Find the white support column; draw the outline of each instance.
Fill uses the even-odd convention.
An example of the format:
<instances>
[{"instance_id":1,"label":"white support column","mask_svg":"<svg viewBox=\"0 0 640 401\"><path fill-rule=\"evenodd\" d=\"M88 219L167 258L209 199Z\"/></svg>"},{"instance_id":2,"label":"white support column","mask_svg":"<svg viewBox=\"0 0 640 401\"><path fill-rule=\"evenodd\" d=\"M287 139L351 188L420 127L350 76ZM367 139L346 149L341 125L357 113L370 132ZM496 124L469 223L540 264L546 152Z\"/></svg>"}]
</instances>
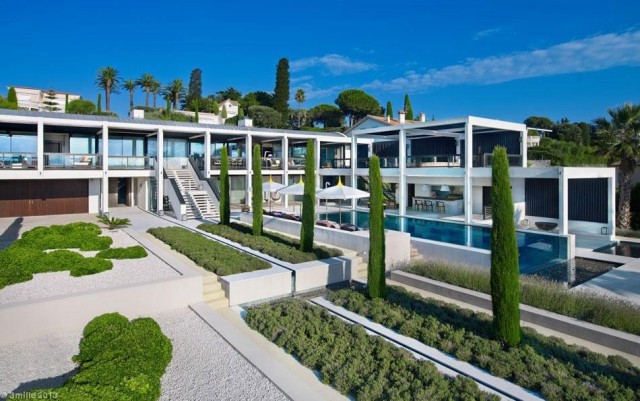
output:
<instances>
[{"instance_id":1,"label":"white support column","mask_svg":"<svg viewBox=\"0 0 640 401\"><path fill-rule=\"evenodd\" d=\"M251 179L253 171L252 170L252 149L253 145L252 142L252 138L250 134L247 134L246 143L246 159L245 163L246 165L246 193L245 204L251 205L252 191L252 184Z\"/></svg>"},{"instance_id":2,"label":"white support column","mask_svg":"<svg viewBox=\"0 0 640 401\"><path fill-rule=\"evenodd\" d=\"M288 137L285 135L282 140L282 155L283 171L284 171L282 184L286 186L289 185L289 154L288 156L289 150L289 144ZM288 195L282 195L284 198L284 208L286 209L288 206Z\"/></svg>"},{"instance_id":3,"label":"white support column","mask_svg":"<svg viewBox=\"0 0 640 401\"><path fill-rule=\"evenodd\" d=\"M607 179L608 189L608 206L608 223L609 237L612 241L615 237L616 217L616 200L615 198L616 194L616 190L615 173L613 176Z\"/></svg>"},{"instance_id":4,"label":"white support column","mask_svg":"<svg viewBox=\"0 0 640 401\"><path fill-rule=\"evenodd\" d=\"M521 167L527 167L528 160L528 148L527 146L528 132L526 128L521 133Z\"/></svg>"},{"instance_id":5,"label":"white support column","mask_svg":"<svg viewBox=\"0 0 640 401\"><path fill-rule=\"evenodd\" d=\"M157 152L156 172L157 194L157 214L162 215L164 214L163 206L164 192L164 149L164 144L163 142L164 138L162 129L158 129L157 136Z\"/></svg>"},{"instance_id":6,"label":"white support column","mask_svg":"<svg viewBox=\"0 0 640 401\"><path fill-rule=\"evenodd\" d=\"M44 124L41 118L37 124L37 156L36 154L37 162L37 169L41 177L43 175L44 167Z\"/></svg>"},{"instance_id":7,"label":"white support column","mask_svg":"<svg viewBox=\"0 0 640 401\"><path fill-rule=\"evenodd\" d=\"M357 164L357 136L352 132L351 141L351 147L350 152L351 160L350 158L351 174L351 179L352 185L350 186L357 188L357 176L356 172ZM357 205L357 200L352 198L351 206L354 210Z\"/></svg>"},{"instance_id":8,"label":"white support column","mask_svg":"<svg viewBox=\"0 0 640 401\"><path fill-rule=\"evenodd\" d=\"M205 178L210 178L211 164L211 131L207 130L204 137L204 174Z\"/></svg>"},{"instance_id":9,"label":"white support column","mask_svg":"<svg viewBox=\"0 0 640 401\"><path fill-rule=\"evenodd\" d=\"M569 190L568 179L565 174L564 167L559 167L559 175L558 179L559 191L559 225L558 223L559 234L564 235L568 235L568 194Z\"/></svg>"},{"instance_id":10,"label":"white support column","mask_svg":"<svg viewBox=\"0 0 640 401\"><path fill-rule=\"evenodd\" d=\"M472 198L473 190L472 183L473 155L473 126L468 119L465 125L465 137L464 135L465 143L464 155L465 165L464 188L464 209L465 223L469 224L472 222L473 212L473 203Z\"/></svg>"},{"instance_id":11,"label":"white support column","mask_svg":"<svg viewBox=\"0 0 640 401\"><path fill-rule=\"evenodd\" d=\"M406 166L406 132L404 129L400 129L399 134L399 200L398 198L399 213L401 216L406 215L407 197L407 189Z\"/></svg>"},{"instance_id":12,"label":"white support column","mask_svg":"<svg viewBox=\"0 0 640 401\"><path fill-rule=\"evenodd\" d=\"M105 123L102 128L102 163L101 196L101 203L100 201L101 209L101 214L108 214L109 210L109 173L108 169L109 151L109 128Z\"/></svg>"}]
</instances>

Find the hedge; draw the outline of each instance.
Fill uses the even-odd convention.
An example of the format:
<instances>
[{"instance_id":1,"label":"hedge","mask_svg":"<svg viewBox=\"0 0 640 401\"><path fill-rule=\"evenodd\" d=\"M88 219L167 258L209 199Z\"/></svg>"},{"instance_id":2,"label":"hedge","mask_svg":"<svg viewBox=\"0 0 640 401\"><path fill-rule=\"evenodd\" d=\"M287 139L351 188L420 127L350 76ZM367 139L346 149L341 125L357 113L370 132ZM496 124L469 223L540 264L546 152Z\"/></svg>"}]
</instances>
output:
<instances>
[{"instance_id":1,"label":"hedge","mask_svg":"<svg viewBox=\"0 0 640 401\"><path fill-rule=\"evenodd\" d=\"M415 359L410 353L391 344L377 336L370 336L360 325L351 325L328 313L323 309L300 300L291 299L273 304L262 304L247 311L246 322L251 327L295 357L305 366L318 372L323 383L328 384L341 393L353 399L364 400L449 400L453 399L482 400L493 400L499 398L480 391L475 382L460 376L452 378L439 373L433 363Z\"/></svg>"},{"instance_id":2,"label":"hedge","mask_svg":"<svg viewBox=\"0 0 640 401\"><path fill-rule=\"evenodd\" d=\"M201 235L180 227L165 227L163 228L153 228L148 230L149 233L169 245L173 249L186 256L200 266L218 275L222 276L271 268L271 265L267 262L222 244L206 238Z\"/></svg>"},{"instance_id":3,"label":"hedge","mask_svg":"<svg viewBox=\"0 0 640 401\"><path fill-rule=\"evenodd\" d=\"M591 291L573 291L565 288L562 284L534 277L522 277L520 281L520 302L524 304L592 323L633 334L640 335L640 306L617 298L610 297ZM435 280L444 282L487 294L489 293L489 271L481 269L435 262L419 261L406 266L402 270Z\"/></svg>"},{"instance_id":4,"label":"hedge","mask_svg":"<svg viewBox=\"0 0 640 401\"><path fill-rule=\"evenodd\" d=\"M370 299L363 292L346 289L331 293L328 298L337 305L359 314L398 332L488 371L492 374L538 393L548 400L640 400L640 370L624 358L617 356L606 357L583 348L565 344L560 338L542 336L529 328L522 329L521 345L504 348L501 342L493 339L491 317L436 300L421 297L398 287L389 287L386 300Z\"/></svg>"},{"instance_id":5,"label":"hedge","mask_svg":"<svg viewBox=\"0 0 640 401\"><path fill-rule=\"evenodd\" d=\"M99 252L96 256L97 258L110 259L137 259L146 257L148 255L145 249L141 246L137 245L137 246L128 247L124 248L112 248Z\"/></svg>"},{"instance_id":6,"label":"hedge","mask_svg":"<svg viewBox=\"0 0 640 401\"><path fill-rule=\"evenodd\" d=\"M20 246L42 250L55 249L79 249L82 251L98 251L108 249L112 243L112 238L100 236L101 230L97 225L89 223L78 222L65 225L54 225L47 227L37 227L26 232L11 246Z\"/></svg>"},{"instance_id":7,"label":"hedge","mask_svg":"<svg viewBox=\"0 0 640 401\"><path fill-rule=\"evenodd\" d=\"M68 400L121 400L154 401L161 396L161 378L172 357L172 343L162 332L158 324L152 318L142 318L131 321L116 312L99 316L88 323L83 332L79 354L72 358L78 365L78 371L64 383L63 387L31 391L26 395L34 399L46 392L57 399Z\"/></svg>"},{"instance_id":8,"label":"hedge","mask_svg":"<svg viewBox=\"0 0 640 401\"><path fill-rule=\"evenodd\" d=\"M253 236L251 228L241 224L235 223L231 223L227 226L215 224L202 224L198 226L199 229L225 238L241 245L263 253L283 261L296 264L316 260L339 256L342 256L342 252L335 249L319 246L314 246L310 252L304 252L300 251L300 244L299 240L269 232L265 232L259 237Z\"/></svg>"}]
</instances>

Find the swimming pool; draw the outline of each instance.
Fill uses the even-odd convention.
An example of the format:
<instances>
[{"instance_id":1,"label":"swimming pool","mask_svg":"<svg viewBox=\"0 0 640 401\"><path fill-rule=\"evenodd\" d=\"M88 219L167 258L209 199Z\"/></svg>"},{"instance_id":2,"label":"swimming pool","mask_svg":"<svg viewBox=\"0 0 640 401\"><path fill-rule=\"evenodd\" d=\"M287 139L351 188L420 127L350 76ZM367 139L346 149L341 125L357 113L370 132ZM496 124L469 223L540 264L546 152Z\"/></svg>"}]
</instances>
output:
<instances>
[{"instance_id":1,"label":"swimming pool","mask_svg":"<svg viewBox=\"0 0 640 401\"><path fill-rule=\"evenodd\" d=\"M385 219L385 229L408 232L413 237L482 249L490 250L491 228L446 221L387 215ZM516 236L518 245L520 272L525 273L532 268L556 260L566 260L567 238L561 236L521 231L517 231ZM341 217L339 213L328 213L328 219L353 224L361 228L369 228L369 213L361 211L343 211Z\"/></svg>"},{"instance_id":2,"label":"swimming pool","mask_svg":"<svg viewBox=\"0 0 640 401\"><path fill-rule=\"evenodd\" d=\"M621 242L608 245L594 250L594 252L604 253L613 255L629 257L636 258L640 258L640 243L621 241Z\"/></svg>"}]
</instances>

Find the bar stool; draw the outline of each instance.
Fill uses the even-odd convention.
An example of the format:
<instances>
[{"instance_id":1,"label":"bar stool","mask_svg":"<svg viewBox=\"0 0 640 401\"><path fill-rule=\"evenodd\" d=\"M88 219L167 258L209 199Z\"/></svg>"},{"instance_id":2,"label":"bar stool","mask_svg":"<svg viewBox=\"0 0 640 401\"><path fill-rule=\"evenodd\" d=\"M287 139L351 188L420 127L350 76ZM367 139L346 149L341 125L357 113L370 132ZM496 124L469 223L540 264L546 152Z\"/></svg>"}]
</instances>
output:
<instances>
[{"instance_id":1,"label":"bar stool","mask_svg":"<svg viewBox=\"0 0 640 401\"><path fill-rule=\"evenodd\" d=\"M424 200L417 199L416 201L415 199L415 209L418 210L419 210L421 207L424 211L426 207Z\"/></svg>"},{"instance_id":2,"label":"bar stool","mask_svg":"<svg viewBox=\"0 0 640 401\"><path fill-rule=\"evenodd\" d=\"M430 200L426 200L425 203L425 211L434 211L434 206L432 201Z\"/></svg>"},{"instance_id":3,"label":"bar stool","mask_svg":"<svg viewBox=\"0 0 640 401\"><path fill-rule=\"evenodd\" d=\"M445 212L445 205L443 201L436 201L436 207L438 212L446 213Z\"/></svg>"}]
</instances>

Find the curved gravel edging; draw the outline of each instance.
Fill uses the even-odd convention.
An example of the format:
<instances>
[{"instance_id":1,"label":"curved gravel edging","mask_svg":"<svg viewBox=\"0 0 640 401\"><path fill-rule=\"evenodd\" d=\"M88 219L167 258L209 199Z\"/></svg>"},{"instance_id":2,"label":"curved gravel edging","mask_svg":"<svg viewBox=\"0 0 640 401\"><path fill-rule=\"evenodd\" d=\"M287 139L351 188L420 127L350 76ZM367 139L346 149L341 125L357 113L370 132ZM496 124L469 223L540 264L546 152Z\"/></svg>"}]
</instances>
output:
<instances>
[{"instance_id":1,"label":"curved gravel edging","mask_svg":"<svg viewBox=\"0 0 640 401\"><path fill-rule=\"evenodd\" d=\"M148 251L148 256L140 259L134 259L112 260L113 268L97 274L78 277L71 277L69 271L43 273L35 274L32 280L26 282L14 284L6 287L0 291L0 305L23 301L66 295L127 285L136 283L180 276L177 272L166 263ZM102 235L111 236L113 240L112 248L141 245L122 230L111 231L102 229ZM96 251L89 252L78 252L87 257L96 255Z\"/></svg>"}]
</instances>

